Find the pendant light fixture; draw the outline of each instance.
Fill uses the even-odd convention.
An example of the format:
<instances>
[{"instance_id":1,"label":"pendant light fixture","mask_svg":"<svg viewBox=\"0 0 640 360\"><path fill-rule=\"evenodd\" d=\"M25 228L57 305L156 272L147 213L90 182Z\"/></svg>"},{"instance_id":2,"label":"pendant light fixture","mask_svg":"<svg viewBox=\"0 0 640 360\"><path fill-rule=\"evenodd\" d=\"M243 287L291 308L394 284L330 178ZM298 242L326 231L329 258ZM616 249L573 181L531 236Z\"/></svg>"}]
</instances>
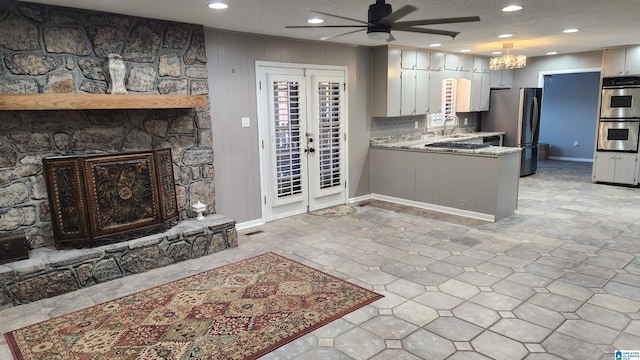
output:
<instances>
[{"instance_id":1,"label":"pendant light fixture","mask_svg":"<svg viewBox=\"0 0 640 360\"><path fill-rule=\"evenodd\" d=\"M509 49L513 48L513 43L506 43L502 45L505 50L505 54L501 56L490 58L490 69L495 70L512 69L523 68L526 64L526 55L510 55Z\"/></svg>"}]
</instances>

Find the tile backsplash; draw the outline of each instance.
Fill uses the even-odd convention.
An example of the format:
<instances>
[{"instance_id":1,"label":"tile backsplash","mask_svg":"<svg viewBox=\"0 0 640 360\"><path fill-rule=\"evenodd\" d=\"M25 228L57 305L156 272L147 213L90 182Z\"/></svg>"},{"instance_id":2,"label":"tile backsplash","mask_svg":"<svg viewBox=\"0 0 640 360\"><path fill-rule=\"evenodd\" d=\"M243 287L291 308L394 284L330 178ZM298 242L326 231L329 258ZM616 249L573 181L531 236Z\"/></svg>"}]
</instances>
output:
<instances>
[{"instance_id":1,"label":"tile backsplash","mask_svg":"<svg viewBox=\"0 0 640 360\"><path fill-rule=\"evenodd\" d=\"M386 117L373 117L371 125L371 137L382 137L389 136L408 135L418 133L423 133L429 130L426 115L418 115L414 116ZM466 132L479 131L479 113L473 112L471 113L458 113L459 124L457 128ZM463 123L465 118L468 120L466 125ZM418 125L416 129L416 121Z\"/></svg>"}]
</instances>

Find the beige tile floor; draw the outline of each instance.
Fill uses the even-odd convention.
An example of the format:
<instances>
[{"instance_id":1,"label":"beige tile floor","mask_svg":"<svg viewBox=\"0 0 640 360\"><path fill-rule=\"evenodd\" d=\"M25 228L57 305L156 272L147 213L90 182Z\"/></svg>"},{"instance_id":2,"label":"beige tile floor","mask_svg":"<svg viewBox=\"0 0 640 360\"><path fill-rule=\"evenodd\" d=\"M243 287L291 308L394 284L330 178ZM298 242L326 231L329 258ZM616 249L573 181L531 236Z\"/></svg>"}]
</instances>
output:
<instances>
[{"instance_id":1,"label":"beige tile floor","mask_svg":"<svg viewBox=\"0 0 640 360\"><path fill-rule=\"evenodd\" d=\"M264 252L273 251L381 293L385 298L339 319L267 355L262 359L401 359L613 359L615 349L631 350L640 348L640 189L590 183L591 164L548 161L540 163L538 174L520 179L519 209L515 215L495 223L465 219L402 206L374 201L356 206L356 214L337 217L329 217L306 214L270 223L241 232L239 247L202 258L95 286L79 291L0 312L0 332L4 332ZM11 359L5 341L0 339L0 359ZM256 230L262 231L252 235L245 234Z\"/></svg>"}]
</instances>

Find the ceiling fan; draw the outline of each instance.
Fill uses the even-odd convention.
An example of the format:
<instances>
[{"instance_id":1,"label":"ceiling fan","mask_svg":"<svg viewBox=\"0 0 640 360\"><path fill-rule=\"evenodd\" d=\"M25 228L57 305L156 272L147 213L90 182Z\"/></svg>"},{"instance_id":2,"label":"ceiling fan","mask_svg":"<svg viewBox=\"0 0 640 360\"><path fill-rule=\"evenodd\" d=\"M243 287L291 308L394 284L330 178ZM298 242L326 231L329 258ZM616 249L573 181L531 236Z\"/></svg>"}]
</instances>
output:
<instances>
[{"instance_id":1,"label":"ceiling fan","mask_svg":"<svg viewBox=\"0 0 640 360\"><path fill-rule=\"evenodd\" d=\"M391 4L386 4L384 0L376 0L376 3L369 6L367 22L350 18L318 11L310 11L313 13L353 21L361 24L359 25L315 25L293 26L285 26L285 28L362 28L352 31L322 39L326 40L366 30L370 39L384 39L388 41L393 41L394 37L391 33L392 30L409 32L430 34L450 36L454 39L460 32L422 28L418 26L481 21L478 16L421 20L409 21L397 21L418 9L414 6L406 5L393 13Z\"/></svg>"}]
</instances>

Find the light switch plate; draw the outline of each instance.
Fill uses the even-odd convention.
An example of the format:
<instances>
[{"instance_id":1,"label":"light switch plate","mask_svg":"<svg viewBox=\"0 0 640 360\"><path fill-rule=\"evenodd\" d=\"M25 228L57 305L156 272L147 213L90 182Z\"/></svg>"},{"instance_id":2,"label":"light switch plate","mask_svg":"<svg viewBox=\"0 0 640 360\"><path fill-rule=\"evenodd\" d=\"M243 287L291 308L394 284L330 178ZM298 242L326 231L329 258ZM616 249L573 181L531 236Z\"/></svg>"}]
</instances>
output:
<instances>
[{"instance_id":1,"label":"light switch plate","mask_svg":"<svg viewBox=\"0 0 640 360\"><path fill-rule=\"evenodd\" d=\"M242 127L250 127L250 118L248 117L242 117L241 119Z\"/></svg>"}]
</instances>

